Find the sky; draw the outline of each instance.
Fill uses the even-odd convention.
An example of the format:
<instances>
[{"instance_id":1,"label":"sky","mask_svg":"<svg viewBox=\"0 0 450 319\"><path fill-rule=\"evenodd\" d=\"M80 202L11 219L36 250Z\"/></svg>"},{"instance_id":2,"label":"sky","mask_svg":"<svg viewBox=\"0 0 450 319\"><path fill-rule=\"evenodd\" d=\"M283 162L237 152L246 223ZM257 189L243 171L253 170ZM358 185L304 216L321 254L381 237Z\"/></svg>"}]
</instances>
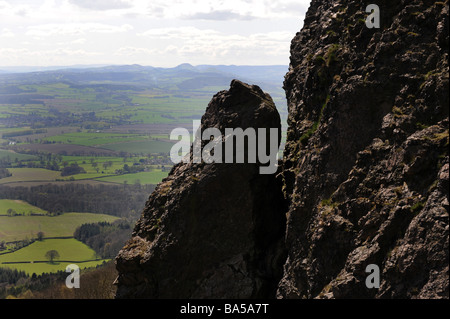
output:
<instances>
[{"instance_id":1,"label":"sky","mask_svg":"<svg viewBox=\"0 0 450 319\"><path fill-rule=\"evenodd\" d=\"M173 67L183 63L220 65L289 65L289 49L291 40L301 28L310 0L44 0L0 0L0 66L45 66L98 65L113 65L136 64L160 67Z\"/></svg>"}]
</instances>

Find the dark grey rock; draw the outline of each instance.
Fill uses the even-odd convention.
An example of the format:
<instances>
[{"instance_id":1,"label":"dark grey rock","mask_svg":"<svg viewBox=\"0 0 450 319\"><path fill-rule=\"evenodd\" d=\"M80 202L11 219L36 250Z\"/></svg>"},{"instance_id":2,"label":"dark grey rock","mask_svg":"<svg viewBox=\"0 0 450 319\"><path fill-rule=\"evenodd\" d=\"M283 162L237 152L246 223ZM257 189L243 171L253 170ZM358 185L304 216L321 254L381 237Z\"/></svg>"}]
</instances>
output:
<instances>
[{"instance_id":1,"label":"dark grey rock","mask_svg":"<svg viewBox=\"0 0 450 319\"><path fill-rule=\"evenodd\" d=\"M115 259L119 273L117 298L266 298L274 295L277 283L281 276L281 268L284 261L283 240L285 221L281 186L274 175L259 175L259 164L214 163L210 164L189 162L176 165L165 180L159 184L151 196L130 240ZM202 119L201 131L209 127L224 128L268 127L281 128L280 117L271 98L258 87L233 80L229 91L219 92L211 101Z\"/></svg>"}]
</instances>

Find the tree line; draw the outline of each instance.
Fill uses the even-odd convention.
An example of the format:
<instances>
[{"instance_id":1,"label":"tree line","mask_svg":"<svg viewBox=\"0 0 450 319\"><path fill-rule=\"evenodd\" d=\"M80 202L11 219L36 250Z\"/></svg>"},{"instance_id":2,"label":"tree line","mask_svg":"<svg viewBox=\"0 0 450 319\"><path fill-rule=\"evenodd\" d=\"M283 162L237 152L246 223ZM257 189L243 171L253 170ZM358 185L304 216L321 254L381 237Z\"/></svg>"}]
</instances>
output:
<instances>
[{"instance_id":1,"label":"tree line","mask_svg":"<svg viewBox=\"0 0 450 319\"><path fill-rule=\"evenodd\" d=\"M121 220L119 220L112 223L104 222L92 223L84 224L78 227L77 228L74 233L74 238L84 243L93 249L100 258L112 258L116 256L118 252L122 249L126 241L131 237L132 229L132 223Z\"/></svg>"},{"instance_id":2,"label":"tree line","mask_svg":"<svg viewBox=\"0 0 450 319\"><path fill-rule=\"evenodd\" d=\"M27 274L23 271L19 271L16 269L12 269L0 267L0 284L4 283L11 284L16 284L20 278L28 277L27 276Z\"/></svg>"},{"instance_id":3,"label":"tree line","mask_svg":"<svg viewBox=\"0 0 450 319\"><path fill-rule=\"evenodd\" d=\"M113 283L117 276L117 272L113 260L93 269L82 270L80 282L82 283L81 289L70 289L66 287L65 283L68 273L61 271L54 273L37 275L28 276L22 272L15 276L14 271L0 269L0 300L8 297L28 299L113 299L116 289ZM7 276L2 277L2 272L7 273ZM6 281L1 281L4 277Z\"/></svg>"},{"instance_id":4,"label":"tree line","mask_svg":"<svg viewBox=\"0 0 450 319\"><path fill-rule=\"evenodd\" d=\"M105 214L128 218L135 221L144 207L147 199L156 186L153 185L129 184L117 185L107 185L103 184L97 185L67 183L63 185L50 184L28 187L20 186L10 187L0 185L0 199L5 199L22 200L42 209L54 214L68 212L85 212Z\"/></svg>"},{"instance_id":5,"label":"tree line","mask_svg":"<svg viewBox=\"0 0 450 319\"><path fill-rule=\"evenodd\" d=\"M0 167L0 179L3 178L9 177L12 176L12 175L7 168Z\"/></svg>"}]
</instances>

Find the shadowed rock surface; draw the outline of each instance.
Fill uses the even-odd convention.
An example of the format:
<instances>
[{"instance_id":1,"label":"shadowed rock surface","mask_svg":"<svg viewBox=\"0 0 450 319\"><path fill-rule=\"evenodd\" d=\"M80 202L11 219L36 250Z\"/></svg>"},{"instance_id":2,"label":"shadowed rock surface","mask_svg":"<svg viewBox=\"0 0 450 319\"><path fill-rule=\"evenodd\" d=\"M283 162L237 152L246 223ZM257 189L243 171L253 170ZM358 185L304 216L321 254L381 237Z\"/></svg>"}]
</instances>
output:
<instances>
[{"instance_id":1,"label":"shadowed rock surface","mask_svg":"<svg viewBox=\"0 0 450 319\"><path fill-rule=\"evenodd\" d=\"M234 164L216 163L210 164L189 162L176 165L151 196L142 215L135 228L132 238L121 251L116 260L119 273L117 298L264 298L275 294L276 285L281 276L281 268L284 261L283 239L285 219L282 201L281 187L275 179L275 175L259 175L259 165L250 163ZM213 97L202 119L201 132L206 128L217 127L224 133L225 128L281 128L280 117L270 96L266 94L257 86L250 86L238 81L233 81L229 91L220 92Z\"/></svg>"},{"instance_id":2,"label":"shadowed rock surface","mask_svg":"<svg viewBox=\"0 0 450 319\"><path fill-rule=\"evenodd\" d=\"M118 281L118 298L148 297L159 298L449 298L449 133L448 2L420 1L377 1L381 14L381 27L369 29L366 25L365 5L359 1L326 1L312 0L302 29L292 41L290 67L284 82L289 112L286 148L277 175L259 175L259 164L178 164L152 194L130 240L117 257ZM280 120L272 100L257 87L233 81L229 91L220 92L213 98L202 119L202 129L216 127L222 130L226 127L280 127ZM380 288L370 289L366 287L366 266L376 264L380 270Z\"/></svg>"},{"instance_id":3,"label":"shadowed rock surface","mask_svg":"<svg viewBox=\"0 0 450 319\"><path fill-rule=\"evenodd\" d=\"M358 1L312 1L306 16L304 28L292 41L290 69L285 79L285 89L288 100L289 124L283 167L284 193L289 202L286 239L288 257L277 295L281 298L448 298L448 235L448 190L448 102L448 2L420 1L377 1L381 15L381 28L368 29L365 24L365 5ZM379 289L367 289L365 267L375 263L381 270Z\"/></svg>"}]
</instances>

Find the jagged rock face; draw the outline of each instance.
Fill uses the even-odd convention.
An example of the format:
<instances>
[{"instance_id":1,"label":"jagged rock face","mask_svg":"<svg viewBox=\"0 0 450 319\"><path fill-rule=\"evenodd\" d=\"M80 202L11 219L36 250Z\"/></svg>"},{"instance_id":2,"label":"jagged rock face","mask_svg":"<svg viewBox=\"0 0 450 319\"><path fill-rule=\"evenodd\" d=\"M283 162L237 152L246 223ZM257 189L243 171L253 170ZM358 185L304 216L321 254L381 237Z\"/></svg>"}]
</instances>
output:
<instances>
[{"instance_id":1,"label":"jagged rock face","mask_svg":"<svg viewBox=\"0 0 450 319\"><path fill-rule=\"evenodd\" d=\"M365 4L358 1L313 1L307 13L303 28L292 41L290 69L284 83L288 101L289 123L282 173L284 194L289 203L287 215L286 242L288 256L277 292L277 298L449 298L449 205L448 106L449 102L448 79L448 2L420 1L377 1L381 15L381 28L366 28ZM380 270L380 288L366 288L366 266L376 264Z\"/></svg>"},{"instance_id":2,"label":"jagged rock face","mask_svg":"<svg viewBox=\"0 0 450 319\"><path fill-rule=\"evenodd\" d=\"M176 165L151 196L130 240L118 255L116 262L119 273L117 298L192 298L449 298L449 131L448 2L420 1L377 1L381 14L381 28L366 28L365 4L358 1L326 1L312 0L303 28L292 41L290 69L284 82L289 110L287 138L283 161L278 176L259 174L259 164L204 164L189 163ZM229 91L219 92L211 101L202 119L202 131L209 127L225 128L280 127L280 120L272 100L257 87L233 81ZM377 265L380 271L380 288L367 288L368 265Z\"/></svg>"},{"instance_id":3,"label":"jagged rock face","mask_svg":"<svg viewBox=\"0 0 450 319\"><path fill-rule=\"evenodd\" d=\"M282 264L285 258L283 247L285 224L281 186L274 175L260 175L258 164L214 163L210 164L189 162L177 164L151 195L130 239L116 258L116 265L119 272L117 298L264 298L275 295L276 286L281 276ZM202 119L201 133L207 128L216 127L223 133L225 128L281 128L280 118L272 99L257 86L250 86L238 81L233 81L229 90L220 92L213 97Z\"/></svg>"}]
</instances>

